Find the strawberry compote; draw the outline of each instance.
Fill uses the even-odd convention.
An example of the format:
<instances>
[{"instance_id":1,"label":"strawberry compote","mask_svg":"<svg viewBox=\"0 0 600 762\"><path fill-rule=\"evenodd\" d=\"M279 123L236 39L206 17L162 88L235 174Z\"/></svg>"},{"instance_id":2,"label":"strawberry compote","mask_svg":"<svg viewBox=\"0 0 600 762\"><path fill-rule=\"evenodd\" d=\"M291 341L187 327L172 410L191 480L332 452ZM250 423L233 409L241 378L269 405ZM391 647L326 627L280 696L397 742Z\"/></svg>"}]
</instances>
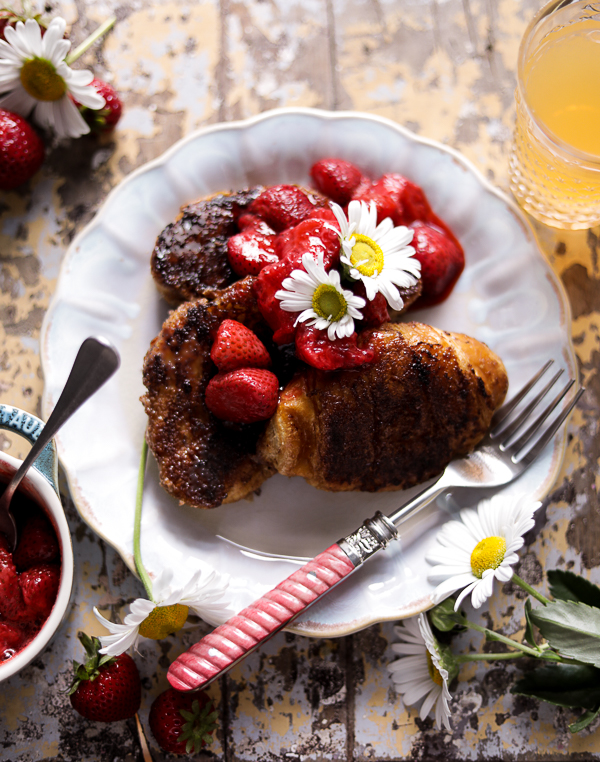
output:
<instances>
[{"instance_id":1,"label":"strawberry compote","mask_svg":"<svg viewBox=\"0 0 600 762\"><path fill-rule=\"evenodd\" d=\"M61 573L60 548L54 528L43 510L29 498L17 491L11 502L11 509L17 521L18 542L15 552L11 553L4 535L0 533L0 662L6 661L25 648L36 636L49 616L57 596Z\"/></svg>"}]
</instances>

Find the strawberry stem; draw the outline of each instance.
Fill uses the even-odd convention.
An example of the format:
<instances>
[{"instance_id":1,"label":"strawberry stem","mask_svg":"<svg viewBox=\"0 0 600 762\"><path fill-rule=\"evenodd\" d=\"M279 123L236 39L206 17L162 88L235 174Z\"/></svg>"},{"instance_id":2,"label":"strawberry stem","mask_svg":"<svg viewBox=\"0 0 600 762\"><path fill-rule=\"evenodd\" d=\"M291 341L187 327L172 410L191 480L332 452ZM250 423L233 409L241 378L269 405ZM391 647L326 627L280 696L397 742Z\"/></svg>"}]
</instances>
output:
<instances>
[{"instance_id":1,"label":"strawberry stem","mask_svg":"<svg viewBox=\"0 0 600 762\"><path fill-rule=\"evenodd\" d=\"M136 569L141 580L144 585L147 594L150 601L155 602L152 592L152 582L142 562L140 542L141 534L141 521L143 497L145 471L148 451L147 443L144 437L142 446L140 463L138 477L134 523L134 534L133 538L134 558Z\"/></svg>"},{"instance_id":2,"label":"strawberry stem","mask_svg":"<svg viewBox=\"0 0 600 762\"><path fill-rule=\"evenodd\" d=\"M65 58L65 64L70 65L82 55L101 37L112 28L116 21L116 16L113 16L104 22L75 49Z\"/></svg>"}]
</instances>

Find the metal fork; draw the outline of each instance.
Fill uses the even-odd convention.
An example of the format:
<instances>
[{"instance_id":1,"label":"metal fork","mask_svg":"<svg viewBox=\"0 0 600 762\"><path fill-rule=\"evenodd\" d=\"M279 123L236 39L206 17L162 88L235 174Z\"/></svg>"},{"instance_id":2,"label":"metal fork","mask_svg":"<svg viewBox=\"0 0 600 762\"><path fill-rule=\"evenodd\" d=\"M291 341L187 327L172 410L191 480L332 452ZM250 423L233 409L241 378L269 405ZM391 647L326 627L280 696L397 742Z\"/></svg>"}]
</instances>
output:
<instances>
[{"instance_id":1,"label":"metal fork","mask_svg":"<svg viewBox=\"0 0 600 762\"><path fill-rule=\"evenodd\" d=\"M273 589L179 656L169 668L168 679L173 687L182 691L191 691L203 688L248 655L279 630L288 625L308 608L335 587L372 556L398 536L397 526L428 504L444 491L459 487L499 487L514 481L535 461L567 418L585 390L580 389L557 416L548 421L576 382L570 380L534 418L535 412L562 374L561 369L519 410L520 405L541 381L553 363L552 359L507 403L494 414L490 431L474 451L465 458L451 462L437 480L388 517L379 512L372 519L367 519L357 531L339 541L299 569Z\"/></svg>"}]
</instances>

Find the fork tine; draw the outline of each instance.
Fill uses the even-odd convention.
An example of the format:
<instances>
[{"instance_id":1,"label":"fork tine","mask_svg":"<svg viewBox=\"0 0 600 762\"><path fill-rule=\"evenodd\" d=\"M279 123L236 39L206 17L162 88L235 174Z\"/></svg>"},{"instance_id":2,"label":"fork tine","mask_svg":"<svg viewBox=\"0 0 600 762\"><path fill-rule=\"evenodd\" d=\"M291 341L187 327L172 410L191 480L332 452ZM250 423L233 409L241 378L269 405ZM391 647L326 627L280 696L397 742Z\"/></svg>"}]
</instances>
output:
<instances>
[{"instance_id":1,"label":"fork tine","mask_svg":"<svg viewBox=\"0 0 600 762\"><path fill-rule=\"evenodd\" d=\"M497 427L491 435L492 440L502 435L502 440L501 445L506 445L511 436L520 429L522 425L529 417L532 412L539 404L563 373L563 369L560 369L550 380L545 386L528 404L519 414L514 420L505 426Z\"/></svg>"},{"instance_id":2,"label":"fork tine","mask_svg":"<svg viewBox=\"0 0 600 762\"><path fill-rule=\"evenodd\" d=\"M493 418L494 432L498 427L504 421L527 394L552 365L554 360L550 359L521 390L508 402L503 405L495 414Z\"/></svg>"},{"instance_id":3,"label":"fork tine","mask_svg":"<svg viewBox=\"0 0 600 762\"><path fill-rule=\"evenodd\" d=\"M581 387L578 391L573 399L558 417L552 422L530 450L520 460L516 457L520 452L516 452L512 457L512 461L528 466L535 460L555 434L573 409L585 391L585 387ZM566 387L555 399L544 417L540 422L541 423L560 401L575 382L571 381ZM529 428L533 429L532 434L537 430L537 421ZM527 445L528 441L524 436L520 438L525 440L523 446Z\"/></svg>"},{"instance_id":4,"label":"fork tine","mask_svg":"<svg viewBox=\"0 0 600 762\"><path fill-rule=\"evenodd\" d=\"M507 446L508 439L500 445L500 450L508 452L515 453L521 450L530 441L532 437L542 424L555 409L574 384L575 380L570 380L555 397L545 408L518 439Z\"/></svg>"}]
</instances>

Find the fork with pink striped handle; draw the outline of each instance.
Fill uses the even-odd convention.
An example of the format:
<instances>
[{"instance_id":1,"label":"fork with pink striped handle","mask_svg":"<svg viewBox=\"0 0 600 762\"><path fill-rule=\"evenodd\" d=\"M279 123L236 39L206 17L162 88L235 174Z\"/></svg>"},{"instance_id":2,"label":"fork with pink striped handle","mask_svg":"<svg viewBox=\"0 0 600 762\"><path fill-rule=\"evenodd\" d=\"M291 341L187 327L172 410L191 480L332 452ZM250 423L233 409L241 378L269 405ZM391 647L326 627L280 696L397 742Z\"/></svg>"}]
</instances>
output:
<instances>
[{"instance_id":1,"label":"fork with pink striped handle","mask_svg":"<svg viewBox=\"0 0 600 762\"><path fill-rule=\"evenodd\" d=\"M554 361L549 361L518 393L495 414L490 431L474 451L465 458L451 462L437 480L388 517L379 512L372 518L366 520L358 530L333 545L293 573L269 592L210 633L178 657L169 668L168 680L175 689L183 691L200 690L230 669L277 632L290 624L308 608L338 585L371 557L398 536L397 526L451 487L498 487L513 481L535 461L564 422L584 391L580 388L570 401L557 415L553 415L575 382L570 380L534 418L534 412L562 374L562 369L532 398L525 399L546 373Z\"/></svg>"}]
</instances>

